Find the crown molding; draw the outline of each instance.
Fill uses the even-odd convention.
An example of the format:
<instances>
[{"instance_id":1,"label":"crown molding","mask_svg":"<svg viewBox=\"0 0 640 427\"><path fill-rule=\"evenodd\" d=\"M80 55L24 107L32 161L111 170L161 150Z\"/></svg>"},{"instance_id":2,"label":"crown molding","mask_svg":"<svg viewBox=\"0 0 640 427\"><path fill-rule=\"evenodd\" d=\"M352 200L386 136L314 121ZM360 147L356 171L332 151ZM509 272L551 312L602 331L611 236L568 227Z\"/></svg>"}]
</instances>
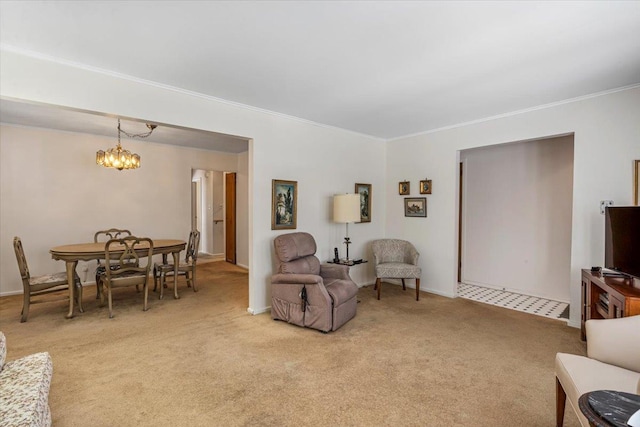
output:
<instances>
[{"instance_id":1,"label":"crown molding","mask_svg":"<svg viewBox=\"0 0 640 427\"><path fill-rule=\"evenodd\" d=\"M253 106L236 102L197 92L141 78L72 61L63 59L48 55L0 43L0 52L8 52L40 60L59 64L112 77L150 86L165 90L171 91L185 95L220 103L249 111L266 114L323 128L343 132L384 142L387 139L364 133L325 124L306 119Z\"/></svg>"},{"instance_id":2,"label":"crown molding","mask_svg":"<svg viewBox=\"0 0 640 427\"><path fill-rule=\"evenodd\" d=\"M528 108L474 120L460 123L452 125L406 135L387 139L387 142L391 142L423 135L431 134L439 132L468 126L498 119L510 117L522 114L545 109L590 99L636 88L640 88L640 83L636 83L631 85L621 87L563 100Z\"/></svg>"}]
</instances>

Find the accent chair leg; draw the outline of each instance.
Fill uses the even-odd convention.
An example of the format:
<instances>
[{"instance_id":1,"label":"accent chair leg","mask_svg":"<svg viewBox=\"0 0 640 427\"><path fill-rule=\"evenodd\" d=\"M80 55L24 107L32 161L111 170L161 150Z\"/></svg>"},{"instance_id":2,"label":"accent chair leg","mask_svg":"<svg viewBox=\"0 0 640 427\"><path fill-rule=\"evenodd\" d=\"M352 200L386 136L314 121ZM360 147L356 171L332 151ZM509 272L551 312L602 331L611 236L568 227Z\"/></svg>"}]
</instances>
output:
<instances>
[{"instance_id":1,"label":"accent chair leg","mask_svg":"<svg viewBox=\"0 0 640 427\"><path fill-rule=\"evenodd\" d=\"M403 279L405 278L401 279L402 283L403 291L406 290L405 279Z\"/></svg>"},{"instance_id":2,"label":"accent chair leg","mask_svg":"<svg viewBox=\"0 0 640 427\"><path fill-rule=\"evenodd\" d=\"M30 301L30 294L29 289L24 289L23 294L23 307L21 315L21 322L26 322L28 317Z\"/></svg>"},{"instance_id":3,"label":"accent chair leg","mask_svg":"<svg viewBox=\"0 0 640 427\"><path fill-rule=\"evenodd\" d=\"M419 301L420 289L420 278L416 278L416 301Z\"/></svg>"},{"instance_id":4,"label":"accent chair leg","mask_svg":"<svg viewBox=\"0 0 640 427\"><path fill-rule=\"evenodd\" d=\"M154 265L153 274L154 286L153 291L156 292L158 284L158 280L157 269Z\"/></svg>"},{"instance_id":5,"label":"accent chair leg","mask_svg":"<svg viewBox=\"0 0 640 427\"><path fill-rule=\"evenodd\" d=\"M163 299L164 295L165 282L166 278L166 273L162 270L160 270L159 275L158 281L159 285L160 291L159 299Z\"/></svg>"},{"instance_id":6,"label":"accent chair leg","mask_svg":"<svg viewBox=\"0 0 640 427\"><path fill-rule=\"evenodd\" d=\"M377 278L376 283L377 295L377 299L380 300L381 288L381 279L379 278Z\"/></svg>"},{"instance_id":7,"label":"accent chair leg","mask_svg":"<svg viewBox=\"0 0 640 427\"><path fill-rule=\"evenodd\" d=\"M195 292L197 292L196 283L196 272L195 265L194 267L191 274L191 280L194 293Z\"/></svg>"},{"instance_id":8,"label":"accent chair leg","mask_svg":"<svg viewBox=\"0 0 640 427\"><path fill-rule=\"evenodd\" d=\"M109 317L109 318L113 318L112 303L112 290L110 284L107 286L108 298Z\"/></svg>"},{"instance_id":9,"label":"accent chair leg","mask_svg":"<svg viewBox=\"0 0 640 427\"><path fill-rule=\"evenodd\" d=\"M96 299L100 299L100 288L98 284L99 280L99 275L97 272L95 277L96 287Z\"/></svg>"},{"instance_id":10,"label":"accent chair leg","mask_svg":"<svg viewBox=\"0 0 640 427\"><path fill-rule=\"evenodd\" d=\"M148 309L148 290L149 288L148 283L148 279L146 280L143 286L144 290L144 300L143 311L147 311Z\"/></svg>"},{"instance_id":11,"label":"accent chair leg","mask_svg":"<svg viewBox=\"0 0 640 427\"><path fill-rule=\"evenodd\" d=\"M563 427L563 422L566 403L566 393L557 377L556 378L556 427Z\"/></svg>"}]
</instances>

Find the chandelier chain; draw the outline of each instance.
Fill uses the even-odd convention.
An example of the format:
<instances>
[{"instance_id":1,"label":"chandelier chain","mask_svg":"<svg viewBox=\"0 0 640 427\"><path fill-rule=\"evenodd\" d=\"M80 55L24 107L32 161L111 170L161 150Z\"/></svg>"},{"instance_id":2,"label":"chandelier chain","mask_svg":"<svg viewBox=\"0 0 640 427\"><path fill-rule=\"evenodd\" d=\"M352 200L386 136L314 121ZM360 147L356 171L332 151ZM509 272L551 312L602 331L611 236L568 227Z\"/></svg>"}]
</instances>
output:
<instances>
[{"instance_id":1,"label":"chandelier chain","mask_svg":"<svg viewBox=\"0 0 640 427\"><path fill-rule=\"evenodd\" d=\"M149 130L149 132L136 134L126 132L120 128L120 119L118 119L118 131L123 134L129 138L145 138L151 135L154 130L154 129L158 126L150 124L146 124L146 125Z\"/></svg>"}]
</instances>

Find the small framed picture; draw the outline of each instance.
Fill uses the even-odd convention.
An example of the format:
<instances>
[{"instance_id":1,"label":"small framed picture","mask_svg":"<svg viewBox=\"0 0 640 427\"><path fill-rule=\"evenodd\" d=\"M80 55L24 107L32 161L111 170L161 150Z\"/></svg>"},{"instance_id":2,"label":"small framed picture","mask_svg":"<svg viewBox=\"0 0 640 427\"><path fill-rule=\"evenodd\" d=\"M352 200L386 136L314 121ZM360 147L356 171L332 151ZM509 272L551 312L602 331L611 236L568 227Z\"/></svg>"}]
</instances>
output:
<instances>
[{"instance_id":1,"label":"small framed picture","mask_svg":"<svg viewBox=\"0 0 640 427\"><path fill-rule=\"evenodd\" d=\"M289 181L272 179L272 221L271 230L288 229L297 229L297 181Z\"/></svg>"},{"instance_id":2,"label":"small framed picture","mask_svg":"<svg viewBox=\"0 0 640 427\"><path fill-rule=\"evenodd\" d=\"M427 217L427 204L425 196L418 198L405 198L404 203L405 217Z\"/></svg>"},{"instance_id":3,"label":"small framed picture","mask_svg":"<svg viewBox=\"0 0 640 427\"><path fill-rule=\"evenodd\" d=\"M420 183L420 194L431 194L432 192L432 180L421 180Z\"/></svg>"},{"instance_id":4,"label":"small framed picture","mask_svg":"<svg viewBox=\"0 0 640 427\"><path fill-rule=\"evenodd\" d=\"M401 181L403 182L399 182L399 194L402 195L409 195L410 193L410 182L408 181Z\"/></svg>"},{"instance_id":5,"label":"small framed picture","mask_svg":"<svg viewBox=\"0 0 640 427\"><path fill-rule=\"evenodd\" d=\"M355 183L355 193L360 194L360 222L371 222L371 194L372 184Z\"/></svg>"}]
</instances>

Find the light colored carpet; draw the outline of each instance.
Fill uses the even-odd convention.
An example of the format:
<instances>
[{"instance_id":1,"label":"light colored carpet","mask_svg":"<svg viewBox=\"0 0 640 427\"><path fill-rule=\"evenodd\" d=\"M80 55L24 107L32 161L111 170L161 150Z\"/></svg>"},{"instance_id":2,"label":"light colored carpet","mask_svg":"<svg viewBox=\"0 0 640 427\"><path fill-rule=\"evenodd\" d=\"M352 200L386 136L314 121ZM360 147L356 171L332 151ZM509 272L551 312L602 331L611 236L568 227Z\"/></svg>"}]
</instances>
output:
<instances>
[{"instance_id":1,"label":"light colored carpet","mask_svg":"<svg viewBox=\"0 0 640 427\"><path fill-rule=\"evenodd\" d=\"M55 364L50 399L54 426L353 426L555 426L555 382L553 368L556 351L585 354L585 346L579 339L579 332L562 322L462 299L450 299L425 293L417 303L412 290L402 291L399 286L384 285L380 302L375 299L372 287L360 288L357 316L340 330L327 334L274 321L267 313L255 316L247 314L247 271L223 262L202 264L198 269L199 292L193 293L180 279L180 300L167 296L161 301L150 292L150 311L142 312L142 297L132 289L117 289L114 301L115 319L109 319L107 308L98 307L94 287L85 288L85 312L67 321L65 301L33 305L28 323L19 323L21 296L0 297L0 327L8 339L8 361L38 351L49 351ZM564 424L568 427L579 425L575 416L568 407Z\"/></svg>"}]
</instances>

